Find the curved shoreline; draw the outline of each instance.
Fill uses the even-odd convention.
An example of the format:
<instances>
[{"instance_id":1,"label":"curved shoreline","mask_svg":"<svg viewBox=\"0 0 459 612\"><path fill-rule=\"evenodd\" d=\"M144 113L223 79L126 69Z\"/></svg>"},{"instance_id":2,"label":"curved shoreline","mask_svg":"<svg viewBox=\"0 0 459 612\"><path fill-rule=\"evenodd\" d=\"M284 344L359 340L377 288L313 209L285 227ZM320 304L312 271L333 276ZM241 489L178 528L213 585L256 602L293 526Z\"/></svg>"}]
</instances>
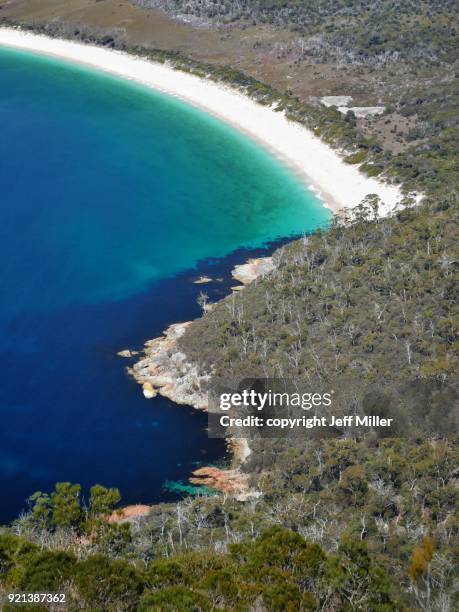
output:
<instances>
[{"instance_id":1,"label":"curved shoreline","mask_svg":"<svg viewBox=\"0 0 459 612\"><path fill-rule=\"evenodd\" d=\"M154 90L177 98L218 118L254 140L289 167L321 201L323 205L335 212L357 206L366 195L373 193L379 195L383 203L380 209L382 215L390 213L403 196L398 188L365 176L355 167L344 162L338 152L323 142L308 129L287 119L284 113L262 105L232 88L175 69L169 66L122 52L27 32L11 28L0 28L0 46L18 49L66 61L130 80ZM146 343L143 355L128 371L143 388L145 398L151 398L159 394L178 404L186 404L199 409L207 410L207 393L201 390L201 377L196 368L177 347L177 341L189 322L170 325L160 337ZM257 496L257 492L249 489L247 476L240 471L240 467L251 452L248 441L229 439L233 457L233 469L224 471L212 468L213 472L191 475L195 484L205 484L210 477L216 490L229 491L242 501ZM263 267L253 269L253 261L236 267L234 277L245 285L270 270Z\"/></svg>"},{"instance_id":2,"label":"curved shoreline","mask_svg":"<svg viewBox=\"0 0 459 612\"><path fill-rule=\"evenodd\" d=\"M387 214L396 206L402 196L398 187L386 184L364 175L355 167L344 162L339 153L323 142L308 129L287 119L284 113L259 104L236 90L175 69L169 66L144 59L122 52L62 39L57 39L12 28L0 28L0 45L52 57L85 66L129 80L179 99L217 117L258 142L292 169L303 181L308 189L314 192L325 206L336 212L343 208L354 208L369 193L378 194L383 202L380 213Z\"/></svg>"}]
</instances>

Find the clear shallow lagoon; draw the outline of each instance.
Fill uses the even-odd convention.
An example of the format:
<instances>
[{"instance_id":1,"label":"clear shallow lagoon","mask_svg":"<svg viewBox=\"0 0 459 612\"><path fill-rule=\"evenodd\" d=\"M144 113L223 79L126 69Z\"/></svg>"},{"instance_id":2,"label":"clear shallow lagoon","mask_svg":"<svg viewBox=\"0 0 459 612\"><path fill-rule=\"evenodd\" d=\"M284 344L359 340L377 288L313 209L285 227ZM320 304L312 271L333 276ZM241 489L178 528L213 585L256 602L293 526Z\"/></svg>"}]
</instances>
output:
<instances>
[{"instance_id":1,"label":"clear shallow lagoon","mask_svg":"<svg viewBox=\"0 0 459 612\"><path fill-rule=\"evenodd\" d=\"M203 287L190 284L190 277L204 272L218 275L267 242L309 231L326 222L330 215L279 162L250 140L213 118L174 99L109 76L37 56L0 48L0 360L0 522L14 517L25 505L25 499L37 489L48 490L58 480L120 487L124 503L151 502L177 498L177 494L164 491L164 482L185 479L197 462L217 460L225 451L220 441L207 440L205 415L161 400L150 402L143 400L139 387L124 375L125 362L114 354L122 348L139 346L170 323L198 316L195 297ZM223 286L215 282L207 291L219 292Z\"/></svg>"}]
</instances>

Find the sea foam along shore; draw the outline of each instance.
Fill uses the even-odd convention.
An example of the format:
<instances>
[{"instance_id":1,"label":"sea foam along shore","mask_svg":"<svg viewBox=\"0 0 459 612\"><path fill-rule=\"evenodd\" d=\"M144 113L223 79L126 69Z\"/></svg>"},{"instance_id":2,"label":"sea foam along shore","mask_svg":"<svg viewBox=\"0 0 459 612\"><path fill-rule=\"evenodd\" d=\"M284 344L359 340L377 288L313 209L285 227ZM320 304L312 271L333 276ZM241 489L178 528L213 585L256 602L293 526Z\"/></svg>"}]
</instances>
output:
<instances>
[{"instance_id":1,"label":"sea foam along shore","mask_svg":"<svg viewBox=\"0 0 459 612\"><path fill-rule=\"evenodd\" d=\"M398 187L384 184L359 172L357 168L344 162L338 153L324 143L309 130L287 119L283 113L261 105L231 88L174 69L167 65L153 62L119 51L110 50L96 46L34 34L13 28L0 28L0 45L24 50L80 64L119 76L181 99L214 115L256 140L294 170L327 207L336 212L343 208L353 208L369 193L380 195L382 203L380 214L388 214L402 198Z\"/></svg>"}]
</instances>

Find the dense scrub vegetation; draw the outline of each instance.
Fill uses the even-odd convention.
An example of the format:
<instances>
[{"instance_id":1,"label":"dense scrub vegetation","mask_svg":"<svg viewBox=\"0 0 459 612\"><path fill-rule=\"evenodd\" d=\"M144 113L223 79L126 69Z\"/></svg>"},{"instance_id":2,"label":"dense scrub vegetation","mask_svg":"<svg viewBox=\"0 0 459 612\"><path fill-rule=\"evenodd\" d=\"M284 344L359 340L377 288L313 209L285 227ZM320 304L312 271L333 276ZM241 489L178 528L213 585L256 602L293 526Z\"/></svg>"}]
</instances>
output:
<instances>
[{"instance_id":1,"label":"dense scrub vegetation","mask_svg":"<svg viewBox=\"0 0 459 612\"><path fill-rule=\"evenodd\" d=\"M371 610L402 610L402 606L392 595L390 583L384 571L372 564L365 543L343 540L335 554L326 554L319 545L307 543L300 535L279 527L273 527L252 541L230 545L227 553L198 552L178 553L166 559L157 559L146 565L131 563L125 560L112 560L98 553L81 560L72 552L44 550L13 535L0 535L0 548L3 587L10 590L63 592L67 594L66 610L178 610L183 611L223 609L230 610L244 610L256 605L272 610L313 610L321 603L329 609L352 609L357 604ZM48 609L44 606L37 605L27 608L35 610ZM5 612L16 609L14 606L4 605Z\"/></svg>"},{"instance_id":2,"label":"dense scrub vegetation","mask_svg":"<svg viewBox=\"0 0 459 612\"><path fill-rule=\"evenodd\" d=\"M401 424L393 439L373 437L309 442L261 440L251 441L252 454L242 468L252 473L254 485L262 488L266 514L269 506L281 522L333 550L342 535L367 542L374 559L410 594L409 605L427 610L454 609L452 576L437 579L437 600L426 601L434 592L422 595L409 567L410 555L423 555L416 552L422 534L435 534L435 558L444 569L457 567L457 414L451 418L457 399L457 201L455 192L446 190L416 207L409 202L392 218L377 219L375 198L369 197L352 219L336 219L330 229L291 243L275 254L277 266L273 273L217 304L214 309L192 325L181 341L181 348L206 371L237 380L253 375L306 381L311 385L335 389L335 403L356 410L370 398L380 412L390 410ZM430 471L439 453L444 459L448 476L434 484L442 469Z\"/></svg>"},{"instance_id":3,"label":"dense scrub vegetation","mask_svg":"<svg viewBox=\"0 0 459 612\"><path fill-rule=\"evenodd\" d=\"M263 474L254 477L263 496L243 504L229 497L189 498L177 504L156 505L147 518L130 524L107 523L104 519L120 498L117 490L93 487L88 505L83 505L79 486L60 482L51 495L37 494L31 499L31 510L0 535L0 592L48 590L67 593L67 609L114 610L242 610L253 609L280 610L454 610L459 602L454 597L457 563L457 534L459 525L453 509L457 503L457 446L445 440L436 442L385 440L377 444L349 439L321 441L294 447L272 441L265 449Z\"/></svg>"},{"instance_id":4,"label":"dense scrub vegetation","mask_svg":"<svg viewBox=\"0 0 459 612\"><path fill-rule=\"evenodd\" d=\"M320 2L313 0L241 0L237 2L225 0L130 0L143 8L160 8L181 17L195 17L203 22L224 25L243 22L248 24L265 23L280 27L288 27L305 36L304 51L306 55L330 59L344 56L350 61L372 61L385 62L398 59L403 56L418 60L451 60L450 53L457 53L457 32L455 20L455 5L453 1L427 0L417 2L413 0L401 3L393 1L377 0L327 0Z\"/></svg>"},{"instance_id":5,"label":"dense scrub vegetation","mask_svg":"<svg viewBox=\"0 0 459 612\"><path fill-rule=\"evenodd\" d=\"M327 380L332 385L343 385L347 377L356 377L360 385L377 381L381 388L398 380L435 380L446 385L457 368L455 324L457 247L457 209L455 198L429 201L418 207L408 206L390 218L379 219L377 215L377 196L370 196L355 210L351 221L337 217L331 228L293 242L276 253L276 271L219 303L213 311L194 323L180 344L191 359L221 377L231 373L235 378L261 374L274 377Z\"/></svg>"}]
</instances>

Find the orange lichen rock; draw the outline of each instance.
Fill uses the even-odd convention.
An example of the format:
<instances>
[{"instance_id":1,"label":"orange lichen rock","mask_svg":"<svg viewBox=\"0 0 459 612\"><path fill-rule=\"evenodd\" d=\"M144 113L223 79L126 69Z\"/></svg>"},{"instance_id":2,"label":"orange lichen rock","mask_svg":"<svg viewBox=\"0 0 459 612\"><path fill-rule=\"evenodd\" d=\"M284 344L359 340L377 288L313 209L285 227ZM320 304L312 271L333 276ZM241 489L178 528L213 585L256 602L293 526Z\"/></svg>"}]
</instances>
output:
<instances>
[{"instance_id":1,"label":"orange lichen rock","mask_svg":"<svg viewBox=\"0 0 459 612\"><path fill-rule=\"evenodd\" d=\"M114 511L106 520L110 523L117 523L130 522L134 521L137 517L145 516L150 512L151 506L140 504L136 505L130 505L119 509Z\"/></svg>"},{"instance_id":2,"label":"orange lichen rock","mask_svg":"<svg viewBox=\"0 0 459 612\"><path fill-rule=\"evenodd\" d=\"M237 497L246 496L249 492L249 475L245 474L238 470L224 470L214 467L203 467L192 472L192 476L189 480L193 484L201 486L205 486L225 493L233 494Z\"/></svg>"}]
</instances>

